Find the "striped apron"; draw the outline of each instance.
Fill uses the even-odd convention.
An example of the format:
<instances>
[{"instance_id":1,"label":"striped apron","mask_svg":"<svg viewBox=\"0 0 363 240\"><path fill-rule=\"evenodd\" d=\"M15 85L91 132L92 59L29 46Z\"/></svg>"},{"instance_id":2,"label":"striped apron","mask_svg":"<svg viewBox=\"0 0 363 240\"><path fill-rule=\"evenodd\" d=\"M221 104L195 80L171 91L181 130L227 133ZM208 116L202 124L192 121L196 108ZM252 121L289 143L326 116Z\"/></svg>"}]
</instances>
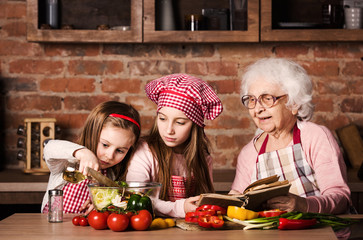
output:
<instances>
[{"instance_id":1,"label":"striped apron","mask_svg":"<svg viewBox=\"0 0 363 240\"><path fill-rule=\"evenodd\" d=\"M193 188L194 184L191 184L192 188L191 191L192 192L187 194L186 189L187 180L185 177L172 175L171 178L171 186L169 189L169 200L174 202L175 201L180 199L184 199L188 197L189 196L193 196L194 191L195 189Z\"/></svg>"},{"instance_id":2,"label":"striped apron","mask_svg":"<svg viewBox=\"0 0 363 240\"><path fill-rule=\"evenodd\" d=\"M251 182L267 177L277 175L281 178L278 180L288 180L291 184L290 193L303 197L312 196L321 196L320 191L316 182L314 170L310 166L306 159L305 154L301 146L300 131L295 124L293 131L293 146L286 147L286 148L270 152L265 152L268 139L268 134L266 137L259 152L256 162L256 167L253 172Z\"/></svg>"}]
</instances>

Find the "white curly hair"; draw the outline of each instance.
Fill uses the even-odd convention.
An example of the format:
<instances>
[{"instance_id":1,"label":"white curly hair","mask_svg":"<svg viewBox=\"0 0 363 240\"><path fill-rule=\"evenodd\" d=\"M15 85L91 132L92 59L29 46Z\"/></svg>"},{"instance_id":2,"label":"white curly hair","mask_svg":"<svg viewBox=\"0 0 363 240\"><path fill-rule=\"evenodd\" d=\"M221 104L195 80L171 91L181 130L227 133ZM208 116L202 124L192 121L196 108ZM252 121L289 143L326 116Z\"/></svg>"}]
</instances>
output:
<instances>
[{"instance_id":1,"label":"white curly hair","mask_svg":"<svg viewBox=\"0 0 363 240\"><path fill-rule=\"evenodd\" d=\"M241 96L248 94L249 87L252 82L262 78L266 81L280 85L282 89L288 95L289 99L286 105L290 109L298 107L297 116L299 120L306 121L312 118L314 110L314 106L312 102L312 94L313 86L310 78L303 67L293 61L281 58L263 58L248 66L242 78L241 91Z\"/></svg>"}]
</instances>

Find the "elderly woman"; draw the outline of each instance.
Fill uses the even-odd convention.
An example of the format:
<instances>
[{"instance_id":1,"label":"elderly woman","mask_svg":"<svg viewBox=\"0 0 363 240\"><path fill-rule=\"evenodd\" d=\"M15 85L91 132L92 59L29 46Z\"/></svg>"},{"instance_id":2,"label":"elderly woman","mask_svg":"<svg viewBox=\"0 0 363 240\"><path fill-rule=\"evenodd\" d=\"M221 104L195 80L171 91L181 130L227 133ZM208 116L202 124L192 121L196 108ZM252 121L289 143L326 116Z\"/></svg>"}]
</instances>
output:
<instances>
[{"instance_id":1,"label":"elderly woman","mask_svg":"<svg viewBox=\"0 0 363 240\"><path fill-rule=\"evenodd\" d=\"M230 194L242 192L250 184L256 180L277 174L281 180L287 179L292 184L289 195L276 197L267 201L266 205L267 209L277 209L291 211L313 212L339 214L347 212L351 203L350 198L350 190L346 182L346 169L343 158L336 140L327 128L308 121L312 116L314 108L312 102L312 83L305 70L297 63L283 59L273 58L260 60L248 67L242 81L242 103L248 110L251 117L260 131L242 150L238 156L236 174Z\"/></svg>"}]
</instances>

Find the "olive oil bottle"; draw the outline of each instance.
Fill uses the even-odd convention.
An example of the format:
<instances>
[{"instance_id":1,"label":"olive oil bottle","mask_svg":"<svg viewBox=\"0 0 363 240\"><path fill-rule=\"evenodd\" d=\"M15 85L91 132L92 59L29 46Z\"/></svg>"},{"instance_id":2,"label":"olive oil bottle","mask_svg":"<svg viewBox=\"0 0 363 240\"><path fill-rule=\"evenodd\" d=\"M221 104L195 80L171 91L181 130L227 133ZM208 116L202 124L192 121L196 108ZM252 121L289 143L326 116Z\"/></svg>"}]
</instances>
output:
<instances>
[{"instance_id":1,"label":"olive oil bottle","mask_svg":"<svg viewBox=\"0 0 363 240\"><path fill-rule=\"evenodd\" d=\"M65 167L63 171L63 179L68 182L73 183L78 183L86 179L87 177L82 174L82 173L78 171L79 167L79 161L75 159L68 159L68 162Z\"/></svg>"},{"instance_id":2,"label":"olive oil bottle","mask_svg":"<svg viewBox=\"0 0 363 240\"><path fill-rule=\"evenodd\" d=\"M86 178L82 173L77 170L73 171L64 170L63 173L63 179L68 182L73 183L78 183L86 179Z\"/></svg>"}]
</instances>

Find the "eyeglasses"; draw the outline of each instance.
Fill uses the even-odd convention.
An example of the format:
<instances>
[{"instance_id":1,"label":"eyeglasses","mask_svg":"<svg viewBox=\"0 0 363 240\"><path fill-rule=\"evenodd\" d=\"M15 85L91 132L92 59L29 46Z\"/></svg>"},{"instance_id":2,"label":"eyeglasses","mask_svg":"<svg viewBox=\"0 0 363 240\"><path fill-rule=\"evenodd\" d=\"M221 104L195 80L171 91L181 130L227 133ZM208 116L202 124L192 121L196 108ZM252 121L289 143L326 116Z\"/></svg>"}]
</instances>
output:
<instances>
[{"instance_id":1,"label":"eyeglasses","mask_svg":"<svg viewBox=\"0 0 363 240\"><path fill-rule=\"evenodd\" d=\"M256 98L255 96L251 95L246 95L242 96L241 100L244 106L248 108L249 109L254 109L256 105L257 102L259 102L261 106L265 107L266 108L270 108L274 105L277 100L285 96L287 96L287 94L279 96L276 97L269 94L263 94Z\"/></svg>"}]
</instances>

